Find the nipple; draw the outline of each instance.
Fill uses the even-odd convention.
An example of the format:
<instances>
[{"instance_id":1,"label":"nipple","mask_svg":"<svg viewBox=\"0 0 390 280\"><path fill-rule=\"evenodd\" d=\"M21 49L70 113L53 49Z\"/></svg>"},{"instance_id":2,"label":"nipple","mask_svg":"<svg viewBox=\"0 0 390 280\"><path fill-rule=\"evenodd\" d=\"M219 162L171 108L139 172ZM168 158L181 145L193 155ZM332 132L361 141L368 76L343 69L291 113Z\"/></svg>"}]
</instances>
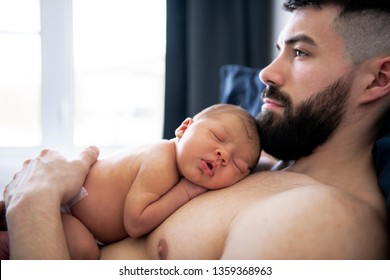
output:
<instances>
[{"instance_id":1,"label":"nipple","mask_svg":"<svg viewBox=\"0 0 390 280\"><path fill-rule=\"evenodd\" d=\"M160 260L165 260L167 259L168 251L168 246L166 241L164 240L166 239L160 239L159 243L158 244L158 256Z\"/></svg>"}]
</instances>

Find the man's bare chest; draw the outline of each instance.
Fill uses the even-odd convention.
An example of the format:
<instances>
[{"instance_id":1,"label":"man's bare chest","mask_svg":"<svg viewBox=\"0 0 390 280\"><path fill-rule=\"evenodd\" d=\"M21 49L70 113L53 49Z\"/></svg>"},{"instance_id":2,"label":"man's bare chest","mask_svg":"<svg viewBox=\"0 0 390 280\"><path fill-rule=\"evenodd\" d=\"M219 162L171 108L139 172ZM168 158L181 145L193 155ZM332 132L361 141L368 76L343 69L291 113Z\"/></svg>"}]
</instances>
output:
<instances>
[{"instance_id":1,"label":"man's bare chest","mask_svg":"<svg viewBox=\"0 0 390 280\"><path fill-rule=\"evenodd\" d=\"M299 186L299 182L291 183L291 178L279 172L262 172L246 178L233 187L206 193L194 199L180 208L174 213L150 235L146 247L147 254L150 258L185 259L217 259L222 255L226 237L229 232L231 224L235 217L239 213L252 203L261 203L274 195L285 190Z\"/></svg>"}]
</instances>

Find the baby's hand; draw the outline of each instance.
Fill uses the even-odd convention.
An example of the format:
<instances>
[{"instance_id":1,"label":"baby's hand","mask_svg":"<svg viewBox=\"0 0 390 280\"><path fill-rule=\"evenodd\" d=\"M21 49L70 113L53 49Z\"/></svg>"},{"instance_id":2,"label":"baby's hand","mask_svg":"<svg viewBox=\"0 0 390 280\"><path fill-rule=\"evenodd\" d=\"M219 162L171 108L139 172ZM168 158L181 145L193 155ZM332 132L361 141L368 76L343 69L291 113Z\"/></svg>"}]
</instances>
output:
<instances>
[{"instance_id":1,"label":"baby's hand","mask_svg":"<svg viewBox=\"0 0 390 280\"><path fill-rule=\"evenodd\" d=\"M195 184L185 179L181 179L178 184L179 185L184 189L188 196L189 200L207 191L208 189L201 186Z\"/></svg>"}]
</instances>

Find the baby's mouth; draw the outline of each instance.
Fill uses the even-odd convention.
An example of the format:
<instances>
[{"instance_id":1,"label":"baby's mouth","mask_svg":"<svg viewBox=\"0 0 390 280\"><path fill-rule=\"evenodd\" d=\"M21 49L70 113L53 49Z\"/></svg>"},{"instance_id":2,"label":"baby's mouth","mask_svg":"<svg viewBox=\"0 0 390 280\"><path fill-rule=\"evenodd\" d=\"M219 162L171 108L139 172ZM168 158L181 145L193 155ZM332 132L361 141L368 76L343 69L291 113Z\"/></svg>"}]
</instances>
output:
<instances>
[{"instance_id":1,"label":"baby's mouth","mask_svg":"<svg viewBox=\"0 0 390 280\"><path fill-rule=\"evenodd\" d=\"M205 160L202 159L201 162L202 168L209 177L210 175L210 177L214 176L215 166L213 163L213 162Z\"/></svg>"}]
</instances>

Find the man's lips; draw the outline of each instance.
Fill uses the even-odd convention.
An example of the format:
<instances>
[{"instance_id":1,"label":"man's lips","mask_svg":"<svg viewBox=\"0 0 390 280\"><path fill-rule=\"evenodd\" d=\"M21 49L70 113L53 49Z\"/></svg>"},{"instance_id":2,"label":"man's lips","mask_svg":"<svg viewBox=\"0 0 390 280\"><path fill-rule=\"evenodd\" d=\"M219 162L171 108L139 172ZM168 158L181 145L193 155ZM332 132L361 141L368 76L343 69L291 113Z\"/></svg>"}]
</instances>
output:
<instances>
[{"instance_id":1,"label":"man's lips","mask_svg":"<svg viewBox=\"0 0 390 280\"><path fill-rule=\"evenodd\" d=\"M263 101L262 109L277 108L283 108L285 107L282 103L277 101L273 99L268 98L264 98Z\"/></svg>"},{"instance_id":2,"label":"man's lips","mask_svg":"<svg viewBox=\"0 0 390 280\"><path fill-rule=\"evenodd\" d=\"M203 160L202 158L201 162L201 166L204 171L206 174L207 175L211 177L215 175L214 174L216 168L215 164L211 161Z\"/></svg>"}]
</instances>

